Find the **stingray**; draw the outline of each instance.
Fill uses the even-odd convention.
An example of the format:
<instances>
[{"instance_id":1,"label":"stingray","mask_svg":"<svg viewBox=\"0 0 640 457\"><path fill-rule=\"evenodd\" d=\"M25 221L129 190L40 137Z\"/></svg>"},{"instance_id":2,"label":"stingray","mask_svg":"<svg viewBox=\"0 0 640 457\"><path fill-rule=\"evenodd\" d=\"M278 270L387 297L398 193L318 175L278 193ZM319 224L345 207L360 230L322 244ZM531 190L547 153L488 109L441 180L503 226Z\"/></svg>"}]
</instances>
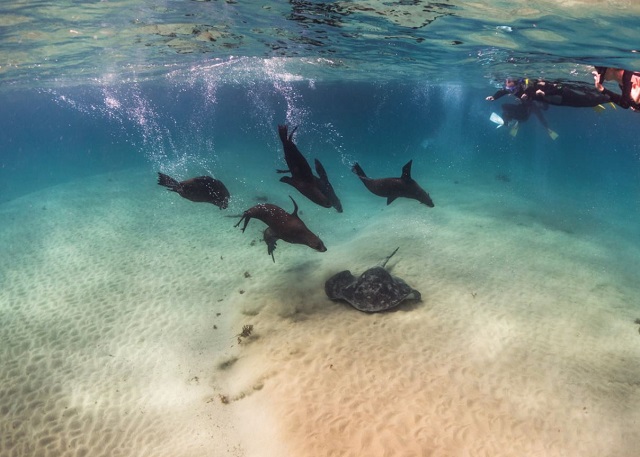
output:
<instances>
[{"instance_id":1,"label":"stingray","mask_svg":"<svg viewBox=\"0 0 640 457\"><path fill-rule=\"evenodd\" d=\"M325 291L330 300L343 300L360 311L373 313L389 310L398 306L405 300L421 301L421 296L420 292L408 286L404 280L393 276L386 270L385 266L392 256L398 251L397 247L381 264L367 270L357 278L348 270L342 271L329 278L325 284Z\"/></svg>"}]
</instances>

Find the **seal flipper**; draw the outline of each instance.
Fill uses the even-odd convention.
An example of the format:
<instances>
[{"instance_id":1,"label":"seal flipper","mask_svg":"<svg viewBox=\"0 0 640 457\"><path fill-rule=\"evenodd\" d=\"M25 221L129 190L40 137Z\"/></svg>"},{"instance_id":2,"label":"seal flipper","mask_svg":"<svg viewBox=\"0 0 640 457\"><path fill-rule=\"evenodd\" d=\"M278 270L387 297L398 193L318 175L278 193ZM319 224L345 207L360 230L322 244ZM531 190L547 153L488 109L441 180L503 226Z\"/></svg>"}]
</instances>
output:
<instances>
[{"instance_id":1,"label":"seal flipper","mask_svg":"<svg viewBox=\"0 0 640 457\"><path fill-rule=\"evenodd\" d=\"M387 198L387 205L391 204L397 197L398 196L391 196Z\"/></svg>"},{"instance_id":2,"label":"seal flipper","mask_svg":"<svg viewBox=\"0 0 640 457\"><path fill-rule=\"evenodd\" d=\"M408 163L403 166L401 179L406 181L412 179L411 176L411 171L412 161L411 159Z\"/></svg>"},{"instance_id":3,"label":"seal flipper","mask_svg":"<svg viewBox=\"0 0 640 457\"><path fill-rule=\"evenodd\" d=\"M165 174L158 172L158 184L168 188L171 191L178 192L181 186L179 182L173 178Z\"/></svg>"},{"instance_id":4,"label":"seal flipper","mask_svg":"<svg viewBox=\"0 0 640 457\"><path fill-rule=\"evenodd\" d=\"M272 229L268 227L263 233L263 238L268 248L268 254L271 255L273 261L275 264L275 260L273 252L276 248L276 244L278 237L274 233Z\"/></svg>"},{"instance_id":5,"label":"seal flipper","mask_svg":"<svg viewBox=\"0 0 640 457\"><path fill-rule=\"evenodd\" d=\"M290 214L293 216L299 218L297 214L298 212L298 206L294 199L290 196L289 196L294 205L294 209L292 213Z\"/></svg>"},{"instance_id":6,"label":"seal flipper","mask_svg":"<svg viewBox=\"0 0 640 457\"><path fill-rule=\"evenodd\" d=\"M286 183L294 187L295 187L294 183L293 182L293 178L290 176L284 176L278 181L285 183Z\"/></svg>"},{"instance_id":7,"label":"seal flipper","mask_svg":"<svg viewBox=\"0 0 640 457\"><path fill-rule=\"evenodd\" d=\"M282 174L283 173L290 173L290 170L288 169L284 170L280 169L276 169L276 173Z\"/></svg>"},{"instance_id":8,"label":"seal flipper","mask_svg":"<svg viewBox=\"0 0 640 457\"><path fill-rule=\"evenodd\" d=\"M291 141L292 141L293 134L294 134L298 127L299 126L296 126L292 129L290 133L288 133L288 126L286 125L278 125L278 130L279 136L282 142Z\"/></svg>"},{"instance_id":9,"label":"seal flipper","mask_svg":"<svg viewBox=\"0 0 640 457\"><path fill-rule=\"evenodd\" d=\"M337 212L342 213L343 211L342 205L333 188L333 187L329 181L326 171L321 163L318 159L315 159L315 168L320 180L322 186L321 190L324 195L330 200L331 206L335 208Z\"/></svg>"},{"instance_id":10,"label":"seal flipper","mask_svg":"<svg viewBox=\"0 0 640 457\"><path fill-rule=\"evenodd\" d=\"M285 160L288 166L288 170L296 180L307 182L311 181L313 178L312 170L307 161L292 140L293 133L297 130L297 125L288 135L288 129L287 125L278 125L278 131L283 147Z\"/></svg>"},{"instance_id":11,"label":"seal flipper","mask_svg":"<svg viewBox=\"0 0 640 457\"><path fill-rule=\"evenodd\" d=\"M288 137L289 141L292 141L293 134L294 134L298 127L299 126L295 126L292 130Z\"/></svg>"},{"instance_id":12,"label":"seal flipper","mask_svg":"<svg viewBox=\"0 0 640 457\"><path fill-rule=\"evenodd\" d=\"M251 217L247 215L247 212L245 212L241 217L241 218L234 226L234 227L238 227L243 221L244 219L244 224L241 230L242 230L243 234L245 230L251 218Z\"/></svg>"},{"instance_id":13,"label":"seal flipper","mask_svg":"<svg viewBox=\"0 0 640 457\"><path fill-rule=\"evenodd\" d=\"M367 177L365 173L361 167L357 162L355 162L352 167L352 171L360 177L362 178L366 178Z\"/></svg>"},{"instance_id":14,"label":"seal flipper","mask_svg":"<svg viewBox=\"0 0 640 457\"><path fill-rule=\"evenodd\" d=\"M323 182L324 183L328 183L328 176L326 172L326 171L321 163L318 159L314 159L316 172L317 172L319 177Z\"/></svg>"},{"instance_id":15,"label":"seal flipper","mask_svg":"<svg viewBox=\"0 0 640 457\"><path fill-rule=\"evenodd\" d=\"M278 125L278 130L279 136L280 138L283 143L288 141L288 135L287 137L288 132L288 128L287 125Z\"/></svg>"}]
</instances>

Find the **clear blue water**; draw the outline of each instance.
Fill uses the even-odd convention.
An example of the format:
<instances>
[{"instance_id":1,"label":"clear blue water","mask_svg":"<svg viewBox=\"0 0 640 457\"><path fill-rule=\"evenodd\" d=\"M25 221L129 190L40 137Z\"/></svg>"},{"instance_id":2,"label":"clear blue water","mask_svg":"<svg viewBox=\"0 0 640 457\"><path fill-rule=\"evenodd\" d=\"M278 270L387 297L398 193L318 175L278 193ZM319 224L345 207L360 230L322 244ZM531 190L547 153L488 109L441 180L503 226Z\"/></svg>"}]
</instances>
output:
<instances>
[{"instance_id":1,"label":"clear blue water","mask_svg":"<svg viewBox=\"0 0 640 457\"><path fill-rule=\"evenodd\" d=\"M488 116L505 101L488 102L483 99L493 88L435 85L425 83L307 82L260 81L243 84L220 84L213 89L200 83L159 80L130 85L64 87L60 89L32 90L21 89L4 94L0 138L2 146L2 201L8 201L37 190L85 176L137 167L172 172L182 178L207 172L231 183L257 174L267 181L278 179L270 170L284 165L276 125L283 122L300 126L295 138L308 156L321 159L339 187L342 182L358 181L349 171L354 160L366 165L372 176L394 175L411 158L425 178L457 181L492 180L501 173L510 179L509 192L523 195L539 205L541 213L562 217L565 209L597 219L616 220L637 238L638 234L629 223L638 209L640 152L635 125L635 113L610 107L600 114L590 109L551 107L544 115L559 137L553 142L535 117L522 124L516 137L509 136L508 127L497 129ZM447 195L433 197L446 205Z\"/></svg>"},{"instance_id":2,"label":"clear blue water","mask_svg":"<svg viewBox=\"0 0 640 457\"><path fill-rule=\"evenodd\" d=\"M567 383L583 376L602 388L592 402L622 430L610 447L602 439L598 448L631 457L628 439L637 440L637 416L619 405L639 405L638 374L637 328L640 260L640 114L628 110L551 107L543 114L559 138L552 139L535 117L521 124L516 136L489 121L490 114L512 100L486 101L507 75L592 82L591 69L594 64L640 69L637 38L640 10L635 1L565 3L546 1L292 2L174 1L15 2L0 6L0 211L7 218L0 221L0 320L3 340L16 342L0 354L0 364L8 365L6 387L0 387L0 416L13 418L0 426L0 457L7 448L17 455L83 455L83 446L51 445L48 436L67 436L55 427L39 427L44 417L81 401L84 379L69 383L68 348L61 343L52 363L29 356L74 329L61 310L70 304L97 310L91 327L106 343L73 339L71 344L116 352L118 310L127 309L123 322L138 311L128 292L165 316L182 306L191 319L218 325L234 339L235 329L212 318L212 289L218 306L244 284L225 276L235 268L264 268L261 303L274 299L269 283L284 288L289 275L318 292L328 271L345 268L345 257L366 265L376 256L334 253L350 245L370 247L357 236L379 242L381 233L371 233L377 219L395 229L382 234L394 246L402 243L410 273L429 265L433 269L412 278L423 286L435 283L428 305L412 310L418 319L447 322L450 317L437 307L469 306L470 291L459 285L466 273L482 297L481 278L492 284L487 309L520 302L572 310L584 299L587 309L574 312L583 338L612 345L583 350L603 356ZM248 246L252 236L260 243L258 229L241 239L230 221L167 195L155 184L158 170L180 179L209 174L225 182L233 197L224 215L238 215L263 195L289 209L288 194L297 198L307 223L321 231L329 249L322 262L314 251L303 262L304 248L279 244L275 266L265 252ZM343 215L325 213L279 181L275 170L284 166L277 124L299 126L294 139L305 157L321 159L345 208ZM435 209L395 201L391 208L368 194L350 168L356 160L372 177L397 176L406 161L413 160L413 177L431 193ZM169 255L208 263L204 277L186 261L188 273L153 272ZM49 335L45 317L32 337L28 322L41 308L61 317L60 328ZM536 258L510 260L498 245L496 261L484 242L500 244L500 237ZM104 288L76 281L93 268L92 249L100 247L96 270L108 278ZM102 455L142 455L139 447L116 441ZM56 388L39 387L28 376L42 368ZM115 406L100 411L118 424L128 424L126 415ZM551 252L568 250L567 265L582 270L562 271ZM109 433L97 427L84 434L89 448ZM547 348L552 361L565 360L572 346ZM59 250L65 256L59 271L79 265L65 276L50 269ZM90 354L78 366L98 370L103 360ZM513 282L492 283L514 264L531 267L513 268ZM526 328L525 307L509 325ZM165 334L146 329L146 341L164 341ZM85 206L96 194L104 195L104 206ZM548 283L554 283L544 301L534 294ZM233 269L211 262L234 257ZM407 217L407 231L388 222ZM582 282L601 272L592 290ZM469 322L469 335L480 328L481 319ZM211 326L193 333L207 341ZM183 455L207 455L186 446ZM92 220L101 240L91 241ZM558 336L572 321L549 331ZM163 317L163 329L173 326L173 318ZM190 350L201 343L179 341ZM529 245L523 227L536 237ZM546 250L535 257L536 242ZM525 298L509 289L523 287ZM311 320L328 316L310 311ZM450 325L465 324L458 314ZM223 246L239 247L233 256ZM140 419L140 430L153 429ZM612 344L620 331L620 348ZM222 337L217 348L229 346ZM111 213L116 225L108 228Z\"/></svg>"}]
</instances>

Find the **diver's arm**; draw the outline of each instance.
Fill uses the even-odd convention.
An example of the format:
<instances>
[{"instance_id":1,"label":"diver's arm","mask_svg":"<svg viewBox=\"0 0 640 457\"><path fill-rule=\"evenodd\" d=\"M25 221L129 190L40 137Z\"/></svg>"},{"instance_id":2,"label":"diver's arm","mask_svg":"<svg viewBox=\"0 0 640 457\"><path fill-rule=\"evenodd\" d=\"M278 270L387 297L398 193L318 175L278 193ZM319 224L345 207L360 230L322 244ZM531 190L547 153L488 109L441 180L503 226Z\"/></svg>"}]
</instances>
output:
<instances>
[{"instance_id":1,"label":"diver's arm","mask_svg":"<svg viewBox=\"0 0 640 457\"><path fill-rule=\"evenodd\" d=\"M499 89L494 95L486 97L486 101L487 100L491 101L496 100L512 92L509 91L504 89Z\"/></svg>"},{"instance_id":2,"label":"diver's arm","mask_svg":"<svg viewBox=\"0 0 640 457\"><path fill-rule=\"evenodd\" d=\"M609 101L614 103L622 108L627 109L630 107L629 98L625 96L625 88L621 85L622 94L616 93L604 87L601 80L600 75L594 72L595 86L598 91L603 94L609 97ZM624 81L624 72L623 74L623 83Z\"/></svg>"},{"instance_id":3,"label":"diver's arm","mask_svg":"<svg viewBox=\"0 0 640 457\"><path fill-rule=\"evenodd\" d=\"M599 91L603 94L608 96L610 101L623 108L628 109L630 105L627 99L620 94L618 94L604 87Z\"/></svg>"},{"instance_id":4,"label":"diver's arm","mask_svg":"<svg viewBox=\"0 0 640 457\"><path fill-rule=\"evenodd\" d=\"M520 99L525 100L533 101L536 100L541 100L544 95L544 93L542 93L542 97L538 92L542 92L538 90L537 89L536 85L530 85L525 88L522 91L521 96L520 94Z\"/></svg>"}]
</instances>

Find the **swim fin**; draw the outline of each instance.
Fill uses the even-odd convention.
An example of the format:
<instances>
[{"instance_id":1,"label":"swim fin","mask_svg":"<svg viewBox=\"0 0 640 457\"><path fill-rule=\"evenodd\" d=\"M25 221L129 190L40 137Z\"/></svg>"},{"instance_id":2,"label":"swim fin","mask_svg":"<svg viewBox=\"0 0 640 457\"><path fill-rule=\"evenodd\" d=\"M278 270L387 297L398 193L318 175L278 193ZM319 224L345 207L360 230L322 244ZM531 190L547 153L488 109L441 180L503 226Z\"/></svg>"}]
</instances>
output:
<instances>
[{"instance_id":1,"label":"swim fin","mask_svg":"<svg viewBox=\"0 0 640 457\"><path fill-rule=\"evenodd\" d=\"M517 120L513 126L510 131L510 135L513 137L516 137L518 133L519 127L519 122L518 124Z\"/></svg>"},{"instance_id":2,"label":"swim fin","mask_svg":"<svg viewBox=\"0 0 640 457\"><path fill-rule=\"evenodd\" d=\"M556 140L557 139L559 135L554 131L548 127L547 132L549 136L552 140Z\"/></svg>"},{"instance_id":3,"label":"swim fin","mask_svg":"<svg viewBox=\"0 0 640 457\"><path fill-rule=\"evenodd\" d=\"M493 112L492 112L490 117L490 121L498 125L497 126L496 128L498 128L502 127L505 123L503 119L497 113Z\"/></svg>"},{"instance_id":4,"label":"swim fin","mask_svg":"<svg viewBox=\"0 0 640 457\"><path fill-rule=\"evenodd\" d=\"M599 114L605 110L606 108L604 105L600 104L591 108ZM611 106L613 109L617 109L616 105L612 102L608 102L607 104Z\"/></svg>"}]
</instances>

